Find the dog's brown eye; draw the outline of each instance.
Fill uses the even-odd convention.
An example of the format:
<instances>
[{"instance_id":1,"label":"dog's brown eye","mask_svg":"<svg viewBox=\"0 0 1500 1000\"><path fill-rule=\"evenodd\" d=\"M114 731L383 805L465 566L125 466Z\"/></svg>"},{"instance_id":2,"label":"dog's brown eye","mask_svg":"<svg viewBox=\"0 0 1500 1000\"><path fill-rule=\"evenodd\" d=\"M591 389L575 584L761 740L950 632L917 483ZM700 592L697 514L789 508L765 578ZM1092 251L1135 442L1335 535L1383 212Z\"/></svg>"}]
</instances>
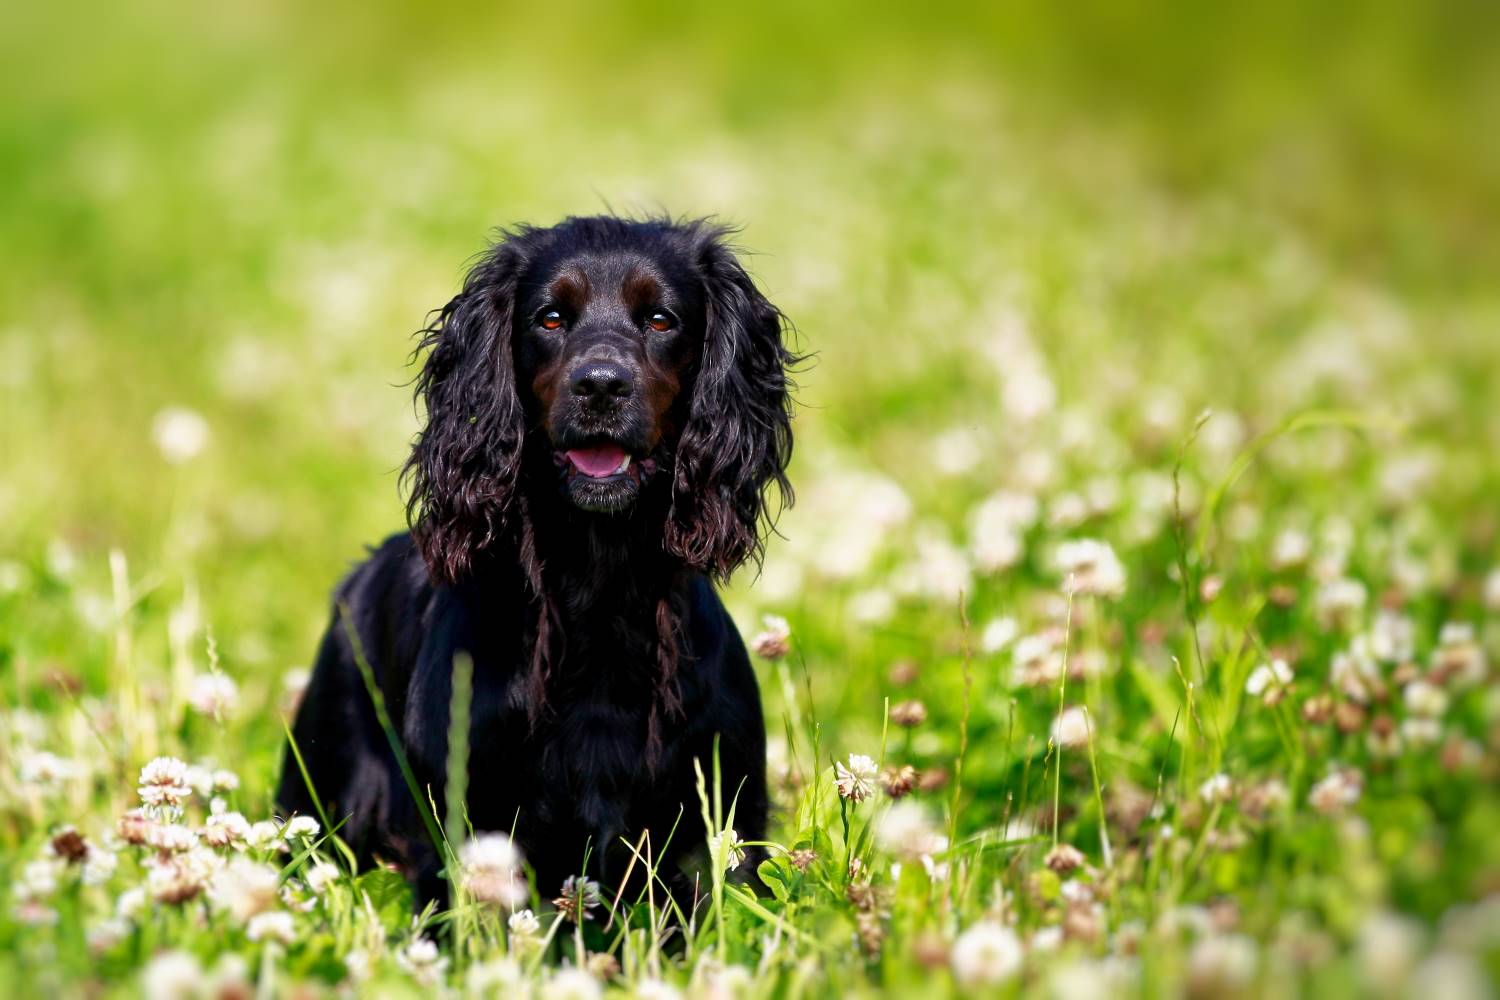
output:
<instances>
[{"instance_id":1,"label":"dog's brown eye","mask_svg":"<svg viewBox=\"0 0 1500 1000\"><path fill-rule=\"evenodd\" d=\"M538 325L544 329L550 331L555 331L561 328L564 324L563 316L558 310L550 309L540 313L537 320Z\"/></svg>"},{"instance_id":2,"label":"dog's brown eye","mask_svg":"<svg viewBox=\"0 0 1500 1000\"><path fill-rule=\"evenodd\" d=\"M647 325L653 330L657 332L665 332L670 330L674 325L674 320L670 315L660 311L656 311L649 315L647 319Z\"/></svg>"}]
</instances>

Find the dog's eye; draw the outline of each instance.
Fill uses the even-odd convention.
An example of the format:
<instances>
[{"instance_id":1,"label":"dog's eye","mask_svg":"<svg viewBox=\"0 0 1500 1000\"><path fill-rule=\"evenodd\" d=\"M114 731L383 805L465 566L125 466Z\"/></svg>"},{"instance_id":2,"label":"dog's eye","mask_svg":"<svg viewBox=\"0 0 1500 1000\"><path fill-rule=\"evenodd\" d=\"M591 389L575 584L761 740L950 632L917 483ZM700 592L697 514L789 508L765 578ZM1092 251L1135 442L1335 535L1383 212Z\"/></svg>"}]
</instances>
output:
<instances>
[{"instance_id":1,"label":"dog's eye","mask_svg":"<svg viewBox=\"0 0 1500 1000\"><path fill-rule=\"evenodd\" d=\"M675 325L675 321L671 315L662 311L655 311L648 316L646 322L651 329L657 332L666 332L672 329Z\"/></svg>"},{"instance_id":2,"label":"dog's eye","mask_svg":"<svg viewBox=\"0 0 1500 1000\"><path fill-rule=\"evenodd\" d=\"M561 329L564 324L564 319L560 311L553 309L546 309L539 313L536 320L537 325L548 331L555 331Z\"/></svg>"}]
</instances>

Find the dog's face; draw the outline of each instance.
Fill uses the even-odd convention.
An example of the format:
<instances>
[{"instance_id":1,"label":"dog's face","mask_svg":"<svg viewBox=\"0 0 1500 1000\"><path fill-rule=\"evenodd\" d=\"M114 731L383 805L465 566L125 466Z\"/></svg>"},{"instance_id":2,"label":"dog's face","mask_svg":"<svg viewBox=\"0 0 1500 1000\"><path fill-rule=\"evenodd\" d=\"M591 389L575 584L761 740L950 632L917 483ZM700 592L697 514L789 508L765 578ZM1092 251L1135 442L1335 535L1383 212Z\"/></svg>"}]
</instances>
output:
<instances>
[{"instance_id":1,"label":"dog's face","mask_svg":"<svg viewBox=\"0 0 1500 1000\"><path fill-rule=\"evenodd\" d=\"M704 278L693 261L671 245L639 246L550 254L532 264L519 279L513 325L516 378L529 423L545 432L561 487L569 502L588 512L615 512L629 508L675 450L687 416L705 336Z\"/></svg>"},{"instance_id":2,"label":"dog's face","mask_svg":"<svg viewBox=\"0 0 1500 1000\"><path fill-rule=\"evenodd\" d=\"M692 569L722 577L761 551L771 485L789 502L791 493L785 473L791 450L791 406L781 314L759 291L723 240L725 230L707 223L589 217L510 232L469 272L462 292L446 305L422 342L429 352L416 386L428 414L406 467L412 528L434 581L453 584L470 575L480 553L527 523L535 504L558 503L592 514L606 515L639 507L647 486L658 477L661 549Z\"/></svg>"}]
</instances>

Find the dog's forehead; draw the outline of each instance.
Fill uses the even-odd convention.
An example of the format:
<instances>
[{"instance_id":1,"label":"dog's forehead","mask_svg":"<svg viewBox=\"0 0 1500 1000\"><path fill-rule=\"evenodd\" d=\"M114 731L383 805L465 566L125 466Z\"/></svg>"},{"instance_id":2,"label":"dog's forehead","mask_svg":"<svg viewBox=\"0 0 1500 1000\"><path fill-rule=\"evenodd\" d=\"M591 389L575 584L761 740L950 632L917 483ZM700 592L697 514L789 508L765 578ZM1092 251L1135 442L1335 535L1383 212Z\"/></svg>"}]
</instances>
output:
<instances>
[{"instance_id":1,"label":"dog's forehead","mask_svg":"<svg viewBox=\"0 0 1500 1000\"><path fill-rule=\"evenodd\" d=\"M668 299L692 295L690 263L666 252L655 253L636 249L576 251L541 264L532 274L530 284L547 295L580 303L605 297L622 298L633 305Z\"/></svg>"}]
</instances>

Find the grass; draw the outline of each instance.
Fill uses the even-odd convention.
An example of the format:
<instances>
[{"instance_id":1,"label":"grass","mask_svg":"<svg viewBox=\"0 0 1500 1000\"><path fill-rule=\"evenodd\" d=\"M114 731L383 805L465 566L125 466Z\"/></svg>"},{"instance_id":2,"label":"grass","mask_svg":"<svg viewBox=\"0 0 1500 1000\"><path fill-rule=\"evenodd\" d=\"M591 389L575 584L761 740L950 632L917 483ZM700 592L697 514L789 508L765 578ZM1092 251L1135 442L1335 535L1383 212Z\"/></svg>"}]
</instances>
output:
<instances>
[{"instance_id":1,"label":"grass","mask_svg":"<svg viewBox=\"0 0 1500 1000\"><path fill-rule=\"evenodd\" d=\"M1500 507L1498 241L1487 221L1500 194L1493 31L1458 5L1299 8L1273 3L1217 19L1183 4L1135 21L1102 4L883 15L871 9L617 7L529 13L249 6L214 11L34 7L0 31L0 525L0 983L50 996L536 993L663 996L1384 994L1479 995L1500 973ZM748 639L771 613L788 619L790 652L758 659L777 811L759 871L704 870L700 906L677 915L657 877L642 900L603 898L578 925L559 918L550 887L526 886L534 929L469 885L452 913L414 916L405 884L389 871L350 872L331 816L304 834L268 824L288 713L342 571L403 519L395 475L416 424L407 386L412 333L450 294L490 226L605 209L716 214L741 223L752 269L817 359L801 382L792 508L759 576L745 571L725 596ZM125 843L142 767L161 754L197 764L181 822L231 845L177 853ZM429 830L454 871L484 856L452 809ZM734 797L706 770L700 804L712 831L733 829ZM835 788L854 754L874 760L873 793L856 801ZM456 766L444 788L418 789L431 816L476 776ZM910 765L910 794L892 797L885 773ZM661 842L629 845L652 873ZM711 849L725 867L735 853L728 832Z\"/></svg>"}]
</instances>

